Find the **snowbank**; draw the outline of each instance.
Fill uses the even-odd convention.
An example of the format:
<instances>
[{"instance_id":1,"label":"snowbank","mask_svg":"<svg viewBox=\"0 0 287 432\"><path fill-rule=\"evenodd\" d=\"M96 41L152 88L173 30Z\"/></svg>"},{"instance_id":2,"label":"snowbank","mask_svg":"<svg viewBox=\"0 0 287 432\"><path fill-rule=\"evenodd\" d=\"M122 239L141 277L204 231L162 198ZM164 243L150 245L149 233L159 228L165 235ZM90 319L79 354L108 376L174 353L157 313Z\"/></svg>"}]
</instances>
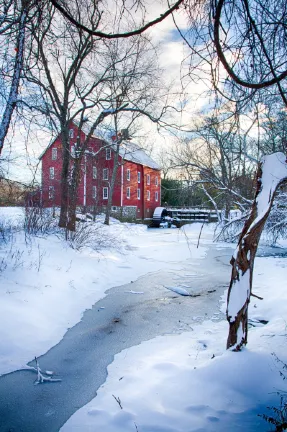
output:
<instances>
[{"instance_id":1,"label":"snowbank","mask_svg":"<svg viewBox=\"0 0 287 432\"><path fill-rule=\"evenodd\" d=\"M22 232L16 232L10 242L1 244L0 257L0 375L23 367L36 356L40 356L60 341L67 330L81 320L83 312L104 296L106 291L110 288L128 283L149 272L170 267L174 263L192 257L203 257L206 249L202 247L195 249L200 228L199 223L190 228L187 234L179 230L148 230L146 226L129 224L121 224L117 222L105 228L107 235L116 235L120 245L118 249L105 249L97 252L87 248L79 252L68 247L65 242L56 236L34 237L26 239ZM16 220L23 219L23 210L16 208L1 208L2 219ZM206 231L208 239L211 232Z\"/></svg>"},{"instance_id":2,"label":"snowbank","mask_svg":"<svg viewBox=\"0 0 287 432\"><path fill-rule=\"evenodd\" d=\"M159 337L124 351L115 356L114 362L109 366L107 381L99 390L96 398L73 415L60 431L67 432L102 430L106 432L140 432L233 431L267 431L271 428L258 414L266 413L266 406L279 406L279 398L276 391L287 387L279 374L280 366L271 353L275 351L278 357L286 362L286 335L287 295L285 287L286 275L286 260L281 258L256 258L254 292L265 298L261 301L253 298L250 309L250 317L254 326L250 330L248 348L239 353L225 351L225 347L228 327L226 322L205 322L193 332ZM118 404L115 397L120 399L123 410ZM260 320L269 321L265 326ZM226 303L221 306L225 311Z\"/></svg>"}]
</instances>

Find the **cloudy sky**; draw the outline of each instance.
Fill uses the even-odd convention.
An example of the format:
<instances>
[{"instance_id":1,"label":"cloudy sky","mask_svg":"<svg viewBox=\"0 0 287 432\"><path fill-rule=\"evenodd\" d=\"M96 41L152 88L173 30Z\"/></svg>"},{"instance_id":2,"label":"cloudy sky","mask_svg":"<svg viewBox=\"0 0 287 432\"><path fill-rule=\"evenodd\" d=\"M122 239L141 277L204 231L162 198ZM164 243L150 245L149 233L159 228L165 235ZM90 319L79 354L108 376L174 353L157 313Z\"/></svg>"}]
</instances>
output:
<instances>
[{"instance_id":1,"label":"cloudy sky","mask_svg":"<svg viewBox=\"0 0 287 432\"><path fill-rule=\"evenodd\" d=\"M12 163L1 165L6 169L9 177L26 183L32 180L35 175L35 170L38 164L38 157L49 143L51 136L43 131L32 128L28 137L26 132L21 124L17 124L5 145L5 150L2 156L12 159ZM149 37L154 45L159 45L159 61L160 65L163 69L163 80L168 83L173 82L173 91L180 93L181 89L181 76L186 74L188 70L187 66L188 62L182 63L188 56L189 52L177 31L174 25L173 19L171 16L148 31ZM173 121L186 129L190 126L196 115L209 101L206 99L205 92L207 88L204 84L200 83L195 85L191 84L185 88L185 94L175 98L175 103L180 104L183 100L186 104L184 111L174 117ZM159 134L156 125L152 124L148 119L142 120L141 136L146 135L148 144L153 144L153 153L155 157L160 148L170 146L174 139L172 135L163 129ZM161 14L166 8L164 1L152 1L147 8L147 14L146 19L153 19ZM179 27L184 33L188 28L188 22L186 14L183 10L179 10L174 16ZM36 178L39 182L40 178L40 169L38 168ZM135 19L141 19L139 14Z\"/></svg>"}]
</instances>

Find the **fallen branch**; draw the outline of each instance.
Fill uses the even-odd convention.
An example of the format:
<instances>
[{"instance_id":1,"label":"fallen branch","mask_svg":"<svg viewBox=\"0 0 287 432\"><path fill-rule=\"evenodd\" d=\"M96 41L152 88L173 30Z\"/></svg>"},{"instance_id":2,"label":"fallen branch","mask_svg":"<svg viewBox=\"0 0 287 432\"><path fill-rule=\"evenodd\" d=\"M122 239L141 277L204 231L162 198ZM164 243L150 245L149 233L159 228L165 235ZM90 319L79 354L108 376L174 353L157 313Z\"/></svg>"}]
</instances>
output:
<instances>
[{"instance_id":1,"label":"fallen branch","mask_svg":"<svg viewBox=\"0 0 287 432\"><path fill-rule=\"evenodd\" d=\"M257 295L255 295L255 294L251 292L251 294L250 295L257 298L258 299L263 300L263 297L261 297Z\"/></svg>"},{"instance_id":2,"label":"fallen branch","mask_svg":"<svg viewBox=\"0 0 287 432\"><path fill-rule=\"evenodd\" d=\"M112 395L116 401L119 405L121 409L123 409L120 398L115 396L116 395Z\"/></svg>"},{"instance_id":3,"label":"fallen branch","mask_svg":"<svg viewBox=\"0 0 287 432\"><path fill-rule=\"evenodd\" d=\"M37 357L35 357L36 367L35 369L37 373L37 379L34 383L34 385L35 385L47 382L59 382L63 381L60 379L56 379L52 378L53 374L53 372L48 371L47 370L45 374L52 374L52 376L45 376L41 370L39 365Z\"/></svg>"}]
</instances>

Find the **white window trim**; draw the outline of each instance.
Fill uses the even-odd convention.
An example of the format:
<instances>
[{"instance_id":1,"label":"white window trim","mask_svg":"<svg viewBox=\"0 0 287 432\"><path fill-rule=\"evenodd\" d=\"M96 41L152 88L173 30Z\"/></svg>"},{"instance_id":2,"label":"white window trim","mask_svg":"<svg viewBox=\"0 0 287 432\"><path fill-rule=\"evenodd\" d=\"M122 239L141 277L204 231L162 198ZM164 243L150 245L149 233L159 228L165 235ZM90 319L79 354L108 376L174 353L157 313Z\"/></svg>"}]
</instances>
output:
<instances>
[{"instance_id":1,"label":"white window trim","mask_svg":"<svg viewBox=\"0 0 287 432\"><path fill-rule=\"evenodd\" d=\"M69 137L72 138L74 137L74 130L73 129L69 129Z\"/></svg>"},{"instance_id":2,"label":"white window trim","mask_svg":"<svg viewBox=\"0 0 287 432\"><path fill-rule=\"evenodd\" d=\"M103 199L108 199L109 192L108 187L103 187ZM106 195L105 197L105 193L106 191Z\"/></svg>"},{"instance_id":3,"label":"white window trim","mask_svg":"<svg viewBox=\"0 0 287 432\"><path fill-rule=\"evenodd\" d=\"M151 191L147 190L147 200L150 201L150 192Z\"/></svg>"},{"instance_id":4,"label":"white window trim","mask_svg":"<svg viewBox=\"0 0 287 432\"><path fill-rule=\"evenodd\" d=\"M55 171L54 167L50 167L49 170L49 178L53 180L55 177Z\"/></svg>"},{"instance_id":5,"label":"white window trim","mask_svg":"<svg viewBox=\"0 0 287 432\"><path fill-rule=\"evenodd\" d=\"M108 180L109 172L108 168L103 168L103 180Z\"/></svg>"},{"instance_id":6,"label":"white window trim","mask_svg":"<svg viewBox=\"0 0 287 432\"><path fill-rule=\"evenodd\" d=\"M155 201L158 201L158 191L156 191L155 194Z\"/></svg>"},{"instance_id":7,"label":"white window trim","mask_svg":"<svg viewBox=\"0 0 287 432\"><path fill-rule=\"evenodd\" d=\"M147 174L147 185L150 185L150 176L151 175Z\"/></svg>"},{"instance_id":8,"label":"white window trim","mask_svg":"<svg viewBox=\"0 0 287 432\"><path fill-rule=\"evenodd\" d=\"M111 160L111 148L106 148L106 160Z\"/></svg>"},{"instance_id":9,"label":"white window trim","mask_svg":"<svg viewBox=\"0 0 287 432\"><path fill-rule=\"evenodd\" d=\"M137 182L140 183L141 181L141 174L138 170L137 175Z\"/></svg>"},{"instance_id":10,"label":"white window trim","mask_svg":"<svg viewBox=\"0 0 287 432\"><path fill-rule=\"evenodd\" d=\"M92 186L92 198L95 199L97 198L97 187L96 186Z\"/></svg>"},{"instance_id":11,"label":"white window trim","mask_svg":"<svg viewBox=\"0 0 287 432\"><path fill-rule=\"evenodd\" d=\"M155 184L157 187L159 183L158 182L158 178L156 175L155 180Z\"/></svg>"},{"instance_id":12,"label":"white window trim","mask_svg":"<svg viewBox=\"0 0 287 432\"><path fill-rule=\"evenodd\" d=\"M137 190L137 199L140 200L140 193L141 191L139 187Z\"/></svg>"},{"instance_id":13,"label":"white window trim","mask_svg":"<svg viewBox=\"0 0 287 432\"><path fill-rule=\"evenodd\" d=\"M131 173L130 169L127 169L127 174L126 178L127 176L127 181L130 181L131 177Z\"/></svg>"},{"instance_id":14,"label":"white window trim","mask_svg":"<svg viewBox=\"0 0 287 432\"><path fill-rule=\"evenodd\" d=\"M93 173L92 177L93 179L97 179L97 167L95 166L93 166L92 171L92 175Z\"/></svg>"},{"instance_id":15,"label":"white window trim","mask_svg":"<svg viewBox=\"0 0 287 432\"><path fill-rule=\"evenodd\" d=\"M76 153L75 150L75 146L74 145L72 146L71 147L70 153L72 157L75 157Z\"/></svg>"},{"instance_id":16,"label":"white window trim","mask_svg":"<svg viewBox=\"0 0 287 432\"><path fill-rule=\"evenodd\" d=\"M126 192L127 199L130 199L130 187L127 187L127 194Z\"/></svg>"},{"instance_id":17,"label":"white window trim","mask_svg":"<svg viewBox=\"0 0 287 432\"><path fill-rule=\"evenodd\" d=\"M53 148L52 149L52 160L57 160L57 148L55 147Z\"/></svg>"}]
</instances>

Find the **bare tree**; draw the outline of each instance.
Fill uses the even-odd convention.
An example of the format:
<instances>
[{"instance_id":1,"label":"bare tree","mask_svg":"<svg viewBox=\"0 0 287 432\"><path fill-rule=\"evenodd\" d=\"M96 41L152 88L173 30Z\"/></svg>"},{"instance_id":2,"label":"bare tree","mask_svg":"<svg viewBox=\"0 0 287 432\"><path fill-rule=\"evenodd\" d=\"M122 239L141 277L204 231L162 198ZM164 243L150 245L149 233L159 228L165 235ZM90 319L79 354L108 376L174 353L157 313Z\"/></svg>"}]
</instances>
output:
<instances>
[{"instance_id":1,"label":"bare tree","mask_svg":"<svg viewBox=\"0 0 287 432\"><path fill-rule=\"evenodd\" d=\"M0 155L9 129L13 113L17 105L20 106L22 101L19 97L19 84L22 77L23 62L24 58L29 58L30 47L24 46L31 44L29 22L34 22L33 28L41 27L42 35L47 33L40 24L43 16L55 9L59 11L57 15L65 19L67 23L80 30L84 34L100 38L112 39L117 38L128 38L132 36L139 35L160 22L173 13L182 5L183 0L178 0L172 7L168 4L166 9L157 18L145 23L146 5L141 1L135 1L132 6L132 11L141 11L141 21L138 25L131 18L131 11L124 0L116 0L114 6L115 14L107 14L103 20L104 11L111 9L109 3L92 0L85 0L79 5L77 1L35 0L21 0L17 1L9 0L1 0L0 5L1 16L0 21L0 46L2 43L3 63L2 71L5 75L3 88L7 88L7 78L10 78L10 88L8 96L3 90L2 92L5 107L2 114L0 130ZM12 60L12 74L8 59L9 47L14 44L15 50L15 56ZM108 25L112 28L116 28L120 31L113 33L106 33L104 30ZM119 25L120 22L125 22L126 27L122 32ZM29 32L29 44L25 43ZM100 21L102 25L102 30L98 28Z\"/></svg>"},{"instance_id":2,"label":"bare tree","mask_svg":"<svg viewBox=\"0 0 287 432\"><path fill-rule=\"evenodd\" d=\"M286 45L286 1L267 0L263 2L256 0L229 1L225 0L198 2L191 0L189 10L191 29L188 35L181 33L191 50L190 78L198 77L199 69L211 83L219 96L235 103L237 115L257 104L273 105L273 107L287 106L286 89L287 68ZM284 154L276 153L264 158L259 167L257 175L257 191L250 216L246 222L235 253L231 261L232 273L228 296L227 318L229 322L229 333L227 347L238 350L247 343L247 330L248 308L251 296L254 259L263 228L270 212L276 190L286 179L286 168ZM263 181L273 173L273 181ZM241 299L240 303L233 301L236 297Z\"/></svg>"}]
</instances>

